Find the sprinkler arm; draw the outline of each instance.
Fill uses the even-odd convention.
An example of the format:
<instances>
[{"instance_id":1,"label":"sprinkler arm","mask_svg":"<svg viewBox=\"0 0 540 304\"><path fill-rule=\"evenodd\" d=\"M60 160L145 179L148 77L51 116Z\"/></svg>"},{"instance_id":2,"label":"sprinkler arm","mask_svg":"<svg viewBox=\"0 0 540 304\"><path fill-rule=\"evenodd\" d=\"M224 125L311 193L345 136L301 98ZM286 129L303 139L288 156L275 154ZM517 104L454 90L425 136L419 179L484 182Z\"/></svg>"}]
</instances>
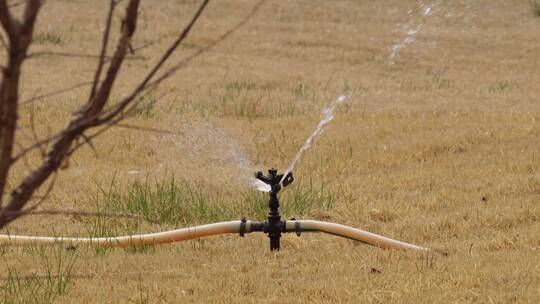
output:
<instances>
[{"instance_id":1,"label":"sprinkler arm","mask_svg":"<svg viewBox=\"0 0 540 304\"><path fill-rule=\"evenodd\" d=\"M5 245L50 244L64 243L73 245L82 244L96 245L102 247L121 247L145 245L152 245L182 241L223 234L238 233L242 236L247 233L258 232L262 231L264 222L256 222L248 220L237 221L221 222L210 224L155 233L114 237L92 238L49 237L6 235L0 235L0 244ZM430 249L396 240L351 227L333 223L311 220L291 220L285 222L285 232L294 232L299 236L304 232L320 232L334 235L358 241L367 244L385 249L394 249L410 251L423 252L429 251Z\"/></svg>"},{"instance_id":2,"label":"sprinkler arm","mask_svg":"<svg viewBox=\"0 0 540 304\"><path fill-rule=\"evenodd\" d=\"M293 178L292 172L288 172L284 178L282 182L283 187L287 187L289 185L294 181L294 176Z\"/></svg>"}]
</instances>

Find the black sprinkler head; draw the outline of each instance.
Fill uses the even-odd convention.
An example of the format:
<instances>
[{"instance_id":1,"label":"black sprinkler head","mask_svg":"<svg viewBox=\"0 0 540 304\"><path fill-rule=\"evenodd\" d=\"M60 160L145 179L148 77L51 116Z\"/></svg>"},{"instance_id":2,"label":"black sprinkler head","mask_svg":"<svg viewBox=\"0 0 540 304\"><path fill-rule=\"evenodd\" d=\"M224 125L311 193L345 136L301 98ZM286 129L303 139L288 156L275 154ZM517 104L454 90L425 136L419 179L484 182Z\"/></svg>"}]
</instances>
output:
<instances>
[{"instance_id":1,"label":"black sprinkler head","mask_svg":"<svg viewBox=\"0 0 540 304\"><path fill-rule=\"evenodd\" d=\"M265 177L261 171L255 172L255 177L271 187L269 203L268 204L270 210L267 216L267 220L263 224L263 231L268 234L270 241L270 250L280 250L280 241L281 233L286 231L285 221L282 221L279 212L279 201L277 195L281 188L290 185L294 180L292 172L287 173L284 179L284 174L278 174L277 170L272 168L268 170L268 175Z\"/></svg>"},{"instance_id":2,"label":"black sprinkler head","mask_svg":"<svg viewBox=\"0 0 540 304\"><path fill-rule=\"evenodd\" d=\"M268 174L266 177L261 171L257 171L254 177L260 180L266 184L270 185L273 193L277 194L281 189L281 187L285 187L291 184L294 180L292 172L288 172L284 179L282 174L277 174L278 171L273 168L268 170ZM284 181L281 183L282 179Z\"/></svg>"}]
</instances>

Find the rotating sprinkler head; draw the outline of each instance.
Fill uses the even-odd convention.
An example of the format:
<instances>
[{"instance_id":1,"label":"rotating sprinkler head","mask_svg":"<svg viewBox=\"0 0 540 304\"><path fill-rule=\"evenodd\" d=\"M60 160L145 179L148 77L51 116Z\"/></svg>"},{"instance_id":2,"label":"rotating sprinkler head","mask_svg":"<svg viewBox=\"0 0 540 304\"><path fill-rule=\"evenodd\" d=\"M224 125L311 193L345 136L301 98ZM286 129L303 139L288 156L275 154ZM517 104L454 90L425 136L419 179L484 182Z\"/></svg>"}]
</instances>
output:
<instances>
[{"instance_id":1,"label":"rotating sprinkler head","mask_svg":"<svg viewBox=\"0 0 540 304\"><path fill-rule=\"evenodd\" d=\"M256 178L271 187L269 194L270 197L268 205L270 210L267 216L267 221L262 223L262 231L267 234L270 240L270 249L279 251L280 247L281 232L286 232L286 222L282 220L279 211L279 201L277 195L282 188L282 187L286 187L292 183L294 179L292 172L288 172L285 176L282 174L278 174L277 170L272 168L268 170L268 174L266 177L260 170L254 174Z\"/></svg>"},{"instance_id":2,"label":"rotating sprinkler head","mask_svg":"<svg viewBox=\"0 0 540 304\"><path fill-rule=\"evenodd\" d=\"M255 178L270 186L271 188L270 194L271 193L277 194L280 191L282 187L285 187L292 183L294 180L292 172L288 172L284 179L284 174L277 174L278 171L273 168L268 170L268 176L264 176L262 171L257 171L255 174ZM281 183L282 179L284 181Z\"/></svg>"}]
</instances>

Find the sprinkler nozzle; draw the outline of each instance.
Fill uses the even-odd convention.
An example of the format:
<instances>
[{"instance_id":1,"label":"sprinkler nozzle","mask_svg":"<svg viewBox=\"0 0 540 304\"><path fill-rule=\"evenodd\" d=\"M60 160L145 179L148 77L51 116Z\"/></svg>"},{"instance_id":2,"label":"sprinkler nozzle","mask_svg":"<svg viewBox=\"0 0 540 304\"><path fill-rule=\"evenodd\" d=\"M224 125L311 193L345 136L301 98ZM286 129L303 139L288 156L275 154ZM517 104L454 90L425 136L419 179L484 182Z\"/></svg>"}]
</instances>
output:
<instances>
[{"instance_id":1,"label":"sprinkler nozzle","mask_svg":"<svg viewBox=\"0 0 540 304\"><path fill-rule=\"evenodd\" d=\"M289 172L284 178L282 183L283 187L285 187L291 184L294 180L294 178L292 172Z\"/></svg>"}]
</instances>

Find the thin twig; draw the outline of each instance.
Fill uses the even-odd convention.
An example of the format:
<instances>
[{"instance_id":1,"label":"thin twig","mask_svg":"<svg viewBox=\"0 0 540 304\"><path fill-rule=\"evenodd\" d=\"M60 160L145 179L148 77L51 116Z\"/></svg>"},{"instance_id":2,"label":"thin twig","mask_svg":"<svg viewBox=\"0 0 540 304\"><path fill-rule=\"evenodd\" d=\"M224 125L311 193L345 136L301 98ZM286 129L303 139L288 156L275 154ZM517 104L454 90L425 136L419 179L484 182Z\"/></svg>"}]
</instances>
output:
<instances>
[{"instance_id":1,"label":"thin twig","mask_svg":"<svg viewBox=\"0 0 540 304\"><path fill-rule=\"evenodd\" d=\"M35 126L35 115L34 110L31 110L30 113L30 125L31 133L33 137L34 142L39 142L39 140ZM45 157L46 153L46 151L42 144L39 144L38 147L41 153L43 159Z\"/></svg>"},{"instance_id":2,"label":"thin twig","mask_svg":"<svg viewBox=\"0 0 540 304\"><path fill-rule=\"evenodd\" d=\"M95 73L93 82L89 98L90 100L94 97L96 89L97 88L102 71L105 61L106 52L108 44L113 15L116 4L116 0L110 0L110 5L105 28L102 40L102 45L100 54L97 68Z\"/></svg>"},{"instance_id":3,"label":"thin twig","mask_svg":"<svg viewBox=\"0 0 540 304\"><path fill-rule=\"evenodd\" d=\"M120 128L131 129L141 131L153 132L161 134L177 135L180 134L169 130L156 129L143 127L120 123L116 123L116 126Z\"/></svg>"},{"instance_id":4,"label":"thin twig","mask_svg":"<svg viewBox=\"0 0 540 304\"><path fill-rule=\"evenodd\" d=\"M22 158L24 164L26 168L30 170L31 167L29 163L27 158L25 157ZM20 149L25 149L22 146L19 142L15 142L15 145ZM13 160L14 163L17 160ZM21 158L17 159L18 160Z\"/></svg>"},{"instance_id":5,"label":"thin twig","mask_svg":"<svg viewBox=\"0 0 540 304\"><path fill-rule=\"evenodd\" d=\"M111 128L115 125L115 121L112 122L107 124L101 125L104 126L103 128L90 135L87 135L88 139L91 140L92 140L103 133ZM69 151L67 152L66 157L70 157L74 152L84 145L84 143L78 143L71 147Z\"/></svg>"},{"instance_id":6,"label":"thin twig","mask_svg":"<svg viewBox=\"0 0 540 304\"><path fill-rule=\"evenodd\" d=\"M83 82L70 87L51 92L40 95L24 100L19 103L20 105L24 105L33 102L41 100L50 97L63 94L71 91L81 87L87 86L92 84L93 83L89 81L87 82Z\"/></svg>"},{"instance_id":7,"label":"thin twig","mask_svg":"<svg viewBox=\"0 0 540 304\"><path fill-rule=\"evenodd\" d=\"M84 143L86 143L91 149L93 151L96 158L99 158L99 154L91 139L87 137L84 133L81 133L81 137L84 139Z\"/></svg>"},{"instance_id":8,"label":"thin twig","mask_svg":"<svg viewBox=\"0 0 540 304\"><path fill-rule=\"evenodd\" d=\"M233 34L251 19L259 9L266 0L262 0L257 3L249 14L240 22L234 27L230 29L209 45L205 47L198 50L190 56L179 62L165 72L162 76L151 82L147 84L149 88L159 85L162 81L166 79L183 67L188 63L199 56L203 53L213 48Z\"/></svg>"},{"instance_id":9,"label":"thin twig","mask_svg":"<svg viewBox=\"0 0 540 304\"><path fill-rule=\"evenodd\" d=\"M55 135L48 137L37 142L36 142L30 146L22 149L18 154L11 158L13 163L17 161L22 157L31 151L45 144L47 144L51 142L56 138L58 137L58 134L55 134Z\"/></svg>"},{"instance_id":10,"label":"thin twig","mask_svg":"<svg viewBox=\"0 0 540 304\"><path fill-rule=\"evenodd\" d=\"M167 34L160 37L150 41L145 42L138 46L134 48L134 51L137 52L145 49L161 42L172 37L176 37L176 34Z\"/></svg>"}]
</instances>

